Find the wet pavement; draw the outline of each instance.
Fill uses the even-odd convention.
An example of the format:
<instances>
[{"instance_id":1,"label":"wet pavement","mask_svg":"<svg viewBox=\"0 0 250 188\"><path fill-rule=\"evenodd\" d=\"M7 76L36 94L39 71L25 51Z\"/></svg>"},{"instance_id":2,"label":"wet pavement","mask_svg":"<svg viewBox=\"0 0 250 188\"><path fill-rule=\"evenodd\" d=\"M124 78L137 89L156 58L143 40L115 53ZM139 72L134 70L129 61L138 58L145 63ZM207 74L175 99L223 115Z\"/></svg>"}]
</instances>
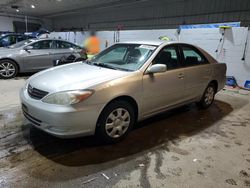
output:
<instances>
[{"instance_id":1,"label":"wet pavement","mask_svg":"<svg viewBox=\"0 0 250 188\"><path fill-rule=\"evenodd\" d=\"M101 144L95 136L65 140L56 138L34 128L25 121L19 106L6 109L0 111L0 187L172 187L250 187L250 97L223 91L216 96L216 102L207 110L200 110L194 105L188 105L162 114L139 123L129 135L120 143L113 145Z\"/></svg>"}]
</instances>

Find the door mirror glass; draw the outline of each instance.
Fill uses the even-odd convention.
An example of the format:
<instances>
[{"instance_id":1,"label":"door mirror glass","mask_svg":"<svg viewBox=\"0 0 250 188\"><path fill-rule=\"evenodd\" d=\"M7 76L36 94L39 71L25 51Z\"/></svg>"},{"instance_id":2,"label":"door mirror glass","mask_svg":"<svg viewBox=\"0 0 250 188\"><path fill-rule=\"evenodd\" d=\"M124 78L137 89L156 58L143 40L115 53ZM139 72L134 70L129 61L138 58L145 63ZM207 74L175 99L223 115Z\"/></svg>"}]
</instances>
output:
<instances>
[{"instance_id":1,"label":"door mirror glass","mask_svg":"<svg viewBox=\"0 0 250 188\"><path fill-rule=\"evenodd\" d=\"M153 66L149 67L146 73L150 74L159 73L166 72L167 68L168 67L164 64L154 64L156 65L151 65Z\"/></svg>"}]
</instances>

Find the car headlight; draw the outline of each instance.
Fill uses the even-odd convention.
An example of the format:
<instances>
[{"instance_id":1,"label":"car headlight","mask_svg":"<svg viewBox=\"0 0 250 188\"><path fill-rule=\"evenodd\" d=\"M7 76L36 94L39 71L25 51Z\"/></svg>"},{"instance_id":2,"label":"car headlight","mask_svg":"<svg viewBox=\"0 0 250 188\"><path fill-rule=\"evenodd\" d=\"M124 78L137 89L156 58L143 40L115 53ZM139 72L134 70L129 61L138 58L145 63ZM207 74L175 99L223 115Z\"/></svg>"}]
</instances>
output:
<instances>
[{"instance_id":1,"label":"car headlight","mask_svg":"<svg viewBox=\"0 0 250 188\"><path fill-rule=\"evenodd\" d=\"M75 90L71 91L67 91L54 93L47 96L43 99L42 100L43 102L51 104L65 105L69 105L78 103L85 100L90 97L93 93L95 91L89 90Z\"/></svg>"}]
</instances>

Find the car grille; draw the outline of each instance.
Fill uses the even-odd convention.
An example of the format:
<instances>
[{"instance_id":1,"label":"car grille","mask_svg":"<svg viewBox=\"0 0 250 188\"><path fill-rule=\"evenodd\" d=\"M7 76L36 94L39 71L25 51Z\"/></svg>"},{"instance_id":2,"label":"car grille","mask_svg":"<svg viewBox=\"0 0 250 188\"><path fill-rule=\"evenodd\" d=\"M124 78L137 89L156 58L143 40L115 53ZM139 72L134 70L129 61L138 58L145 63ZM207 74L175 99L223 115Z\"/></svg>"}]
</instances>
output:
<instances>
[{"instance_id":1,"label":"car grille","mask_svg":"<svg viewBox=\"0 0 250 188\"><path fill-rule=\"evenodd\" d=\"M38 89L33 87L30 85L28 85L28 93L30 97L38 100L42 99L42 98L48 94L48 92L41 90Z\"/></svg>"}]
</instances>

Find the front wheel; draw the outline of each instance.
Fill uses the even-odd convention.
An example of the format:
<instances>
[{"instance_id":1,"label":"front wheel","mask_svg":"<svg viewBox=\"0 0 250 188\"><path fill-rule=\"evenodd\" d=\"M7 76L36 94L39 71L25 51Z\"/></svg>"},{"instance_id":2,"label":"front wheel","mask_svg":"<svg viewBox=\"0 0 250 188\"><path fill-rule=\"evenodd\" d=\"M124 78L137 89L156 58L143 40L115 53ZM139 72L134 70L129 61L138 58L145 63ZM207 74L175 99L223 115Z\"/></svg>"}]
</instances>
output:
<instances>
[{"instance_id":1,"label":"front wheel","mask_svg":"<svg viewBox=\"0 0 250 188\"><path fill-rule=\"evenodd\" d=\"M12 78L16 76L18 72L18 67L15 62L14 62L10 60L1 60L0 63L0 78L7 79Z\"/></svg>"},{"instance_id":2,"label":"front wheel","mask_svg":"<svg viewBox=\"0 0 250 188\"><path fill-rule=\"evenodd\" d=\"M201 108L204 109L208 108L212 103L213 103L216 92L214 84L209 84L204 93L201 100L196 104Z\"/></svg>"},{"instance_id":3,"label":"front wheel","mask_svg":"<svg viewBox=\"0 0 250 188\"><path fill-rule=\"evenodd\" d=\"M114 101L106 107L105 108L101 114L98 120L97 127L97 135L104 141L108 143L115 143L119 141L126 136L133 126L135 122L135 116L133 107L128 102L124 101Z\"/></svg>"}]
</instances>

